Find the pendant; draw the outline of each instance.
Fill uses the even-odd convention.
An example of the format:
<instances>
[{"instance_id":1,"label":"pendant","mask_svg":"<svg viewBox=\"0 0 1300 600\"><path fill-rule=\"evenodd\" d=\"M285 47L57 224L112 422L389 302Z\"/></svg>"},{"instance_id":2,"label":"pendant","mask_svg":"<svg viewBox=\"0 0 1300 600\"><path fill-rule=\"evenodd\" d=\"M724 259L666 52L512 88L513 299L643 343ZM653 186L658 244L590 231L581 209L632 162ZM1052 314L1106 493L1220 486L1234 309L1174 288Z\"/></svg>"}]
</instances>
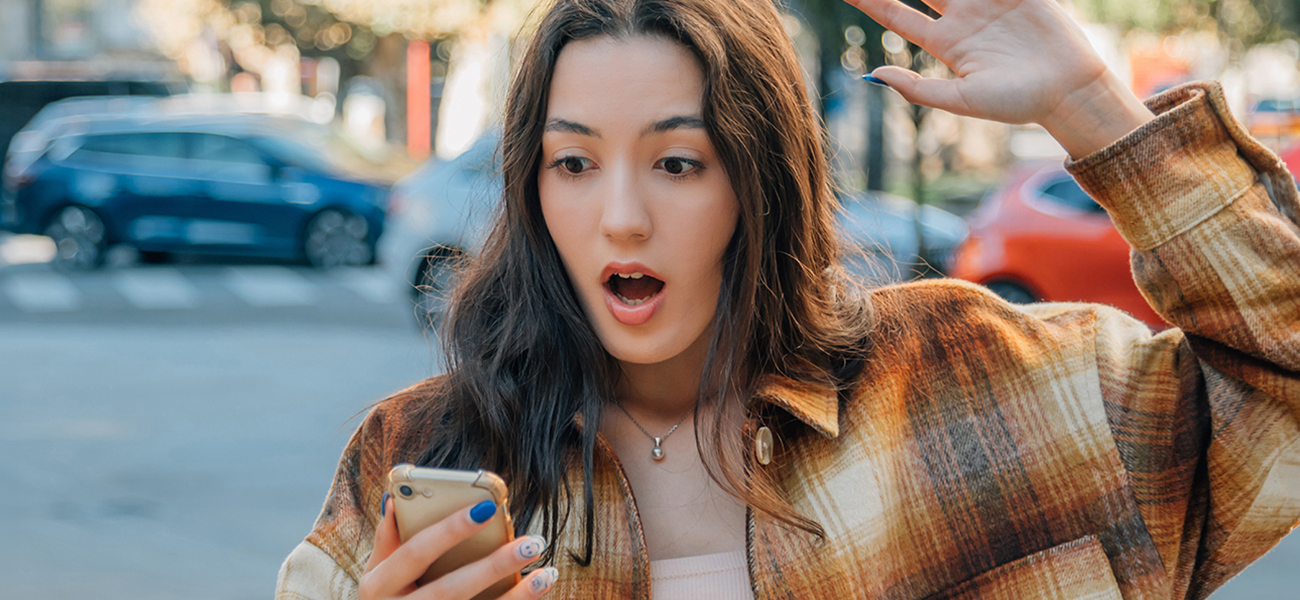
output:
<instances>
[{"instance_id":1,"label":"pendant","mask_svg":"<svg viewBox=\"0 0 1300 600\"><path fill-rule=\"evenodd\" d=\"M661 461L664 457L664 451L661 446L662 438L658 437L654 437L654 447L651 451L651 456L654 461Z\"/></svg>"}]
</instances>

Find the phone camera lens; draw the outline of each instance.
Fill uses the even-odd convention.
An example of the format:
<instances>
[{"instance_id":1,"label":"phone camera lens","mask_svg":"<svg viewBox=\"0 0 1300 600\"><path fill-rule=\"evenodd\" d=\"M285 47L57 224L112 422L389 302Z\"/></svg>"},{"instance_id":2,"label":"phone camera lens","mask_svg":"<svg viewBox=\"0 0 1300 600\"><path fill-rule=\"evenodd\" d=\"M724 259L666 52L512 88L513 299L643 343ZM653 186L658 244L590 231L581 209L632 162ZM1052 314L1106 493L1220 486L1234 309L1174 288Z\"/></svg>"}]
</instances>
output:
<instances>
[{"instance_id":1,"label":"phone camera lens","mask_svg":"<svg viewBox=\"0 0 1300 600\"><path fill-rule=\"evenodd\" d=\"M399 493L404 497L409 497L414 493L411 487L407 485L403 485L399 487Z\"/></svg>"}]
</instances>

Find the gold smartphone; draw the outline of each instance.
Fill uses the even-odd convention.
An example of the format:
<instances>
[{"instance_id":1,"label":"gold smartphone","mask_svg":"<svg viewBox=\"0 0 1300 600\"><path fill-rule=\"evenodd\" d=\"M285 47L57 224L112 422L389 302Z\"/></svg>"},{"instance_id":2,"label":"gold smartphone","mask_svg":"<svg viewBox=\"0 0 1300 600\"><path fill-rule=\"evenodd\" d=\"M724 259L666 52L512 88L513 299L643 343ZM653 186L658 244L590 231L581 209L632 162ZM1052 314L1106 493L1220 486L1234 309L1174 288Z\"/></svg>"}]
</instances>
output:
<instances>
[{"instance_id":1,"label":"gold smartphone","mask_svg":"<svg viewBox=\"0 0 1300 600\"><path fill-rule=\"evenodd\" d=\"M408 464L400 464L391 470L388 477L388 491L394 500L393 508L401 542L405 543L420 531L463 509L487 500L495 501L497 510L484 529L456 546L433 562L427 571L417 582L422 585L470 563L485 557L513 539L514 535L508 507L507 489L503 480L493 472L418 467ZM517 572L481 592L475 599L497 598L507 592L520 580Z\"/></svg>"}]
</instances>

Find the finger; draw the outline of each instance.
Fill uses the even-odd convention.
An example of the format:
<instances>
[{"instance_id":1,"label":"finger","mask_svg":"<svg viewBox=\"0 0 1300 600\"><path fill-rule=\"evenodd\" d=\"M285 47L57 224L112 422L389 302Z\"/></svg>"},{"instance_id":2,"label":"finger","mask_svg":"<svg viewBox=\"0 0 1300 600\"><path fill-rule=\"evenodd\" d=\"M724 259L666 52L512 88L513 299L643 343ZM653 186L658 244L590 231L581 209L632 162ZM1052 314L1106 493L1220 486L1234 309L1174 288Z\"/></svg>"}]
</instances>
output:
<instances>
[{"instance_id":1,"label":"finger","mask_svg":"<svg viewBox=\"0 0 1300 600\"><path fill-rule=\"evenodd\" d=\"M437 598L471 598L501 580L510 577L540 557L546 546L546 539L530 534L501 547L488 556L460 568L420 588L412 600L420 599L427 600Z\"/></svg>"},{"instance_id":2,"label":"finger","mask_svg":"<svg viewBox=\"0 0 1300 600\"><path fill-rule=\"evenodd\" d=\"M496 505L489 500L477 505L460 510L421 531L399 547L373 569L367 578L376 582L371 597L387 597L411 584L427 571L431 564L449 550L483 529L496 511Z\"/></svg>"},{"instance_id":3,"label":"finger","mask_svg":"<svg viewBox=\"0 0 1300 600\"><path fill-rule=\"evenodd\" d=\"M924 47L925 29L933 24L934 20L922 13L896 0L845 0L866 14L881 25L914 43Z\"/></svg>"},{"instance_id":4,"label":"finger","mask_svg":"<svg viewBox=\"0 0 1300 600\"><path fill-rule=\"evenodd\" d=\"M373 549L364 571L368 573L389 556L401 545L400 539L392 509L392 500L386 491L381 499L381 519L377 525Z\"/></svg>"},{"instance_id":5,"label":"finger","mask_svg":"<svg viewBox=\"0 0 1300 600\"><path fill-rule=\"evenodd\" d=\"M528 600L540 597L547 593L558 578L558 571L553 567L547 567L532 572L511 589L508 593L502 596L500 600Z\"/></svg>"},{"instance_id":6,"label":"finger","mask_svg":"<svg viewBox=\"0 0 1300 600\"><path fill-rule=\"evenodd\" d=\"M960 115L971 115L971 110L960 92L958 80L926 78L910 70L892 66L877 68L871 75L883 81L898 92L910 103L931 107Z\"/></svg>"}]
</instances>

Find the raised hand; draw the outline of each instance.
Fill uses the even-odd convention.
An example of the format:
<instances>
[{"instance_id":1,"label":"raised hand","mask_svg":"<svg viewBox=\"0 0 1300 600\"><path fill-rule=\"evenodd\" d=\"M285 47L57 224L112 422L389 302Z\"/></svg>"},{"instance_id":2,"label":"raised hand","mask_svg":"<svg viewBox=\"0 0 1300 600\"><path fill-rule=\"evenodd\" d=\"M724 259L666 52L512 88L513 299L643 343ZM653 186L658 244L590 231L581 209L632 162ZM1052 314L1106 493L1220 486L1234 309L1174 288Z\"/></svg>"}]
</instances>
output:
<instances>
[{"instance_id":1,"label":"raised hand","mask_svg":"<svg viewBox=\"0 0 1300 600\"><path fill-rule=\"evenodd\" d=\"M895 0L845 0L886 27L924 49L954 71L954 79L926 78L900 67L883 67L872 73L912 102L962 115L1018 124L1040 123L1077 159L1109 145L1154 117L1097 55L1081 30L1055 0L925 0L941 17L936 20Z\"/></svg>"}]
</instances>

